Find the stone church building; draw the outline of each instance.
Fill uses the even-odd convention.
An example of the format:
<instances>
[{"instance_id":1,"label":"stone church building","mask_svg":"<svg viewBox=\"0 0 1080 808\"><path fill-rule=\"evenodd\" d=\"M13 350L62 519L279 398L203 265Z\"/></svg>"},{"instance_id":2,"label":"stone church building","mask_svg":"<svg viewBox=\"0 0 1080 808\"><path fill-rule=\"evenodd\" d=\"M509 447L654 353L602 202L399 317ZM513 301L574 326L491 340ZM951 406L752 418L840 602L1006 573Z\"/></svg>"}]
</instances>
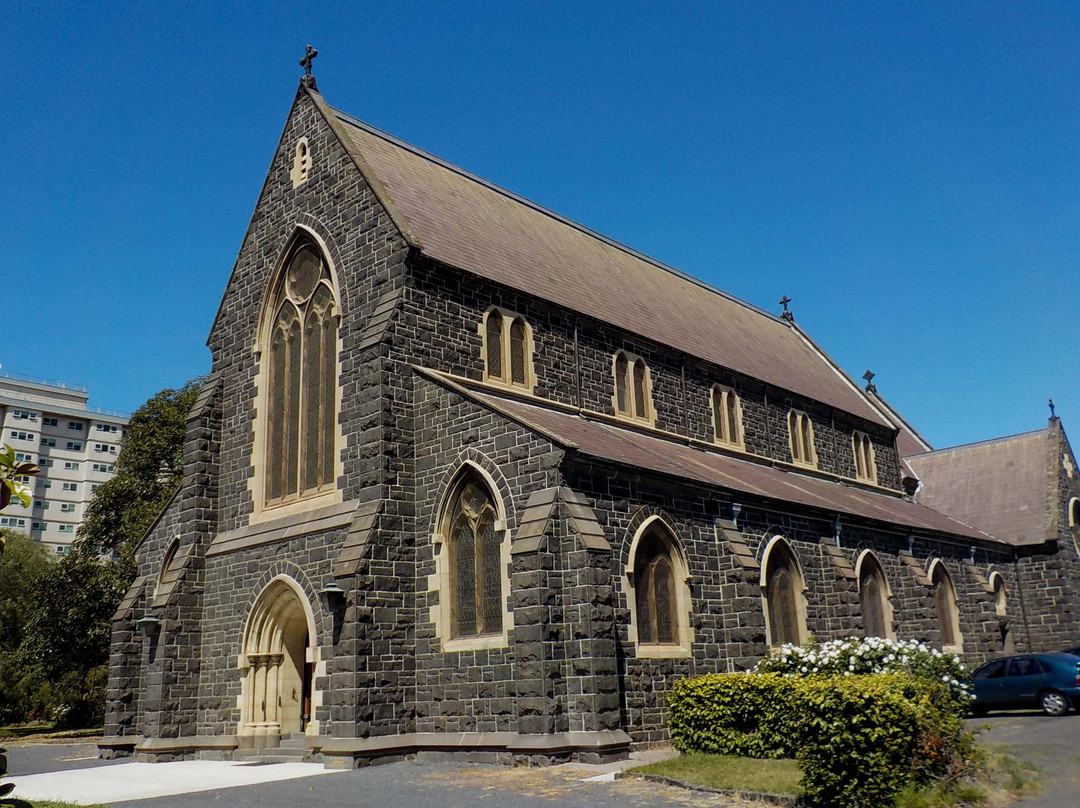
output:
<instances>
[{"instance_id":1,"label":"stone church building","mask_svg":"<svg viewBox=\"0 0 1080 808\"><path fill-rule=\"evenodd\" d=\"M212 371L188 419L184 482L138 548L138 576L114 617L104 754L135 753L146 759L245 756L280 747L343 767L414 754L463 754L521 762L611 758L666 738L665 692L679 677L749 668L778 644L864 635L919 639L977 661L1009 648L1053 650L1080 642L1080 476L1057 418L1043 432L937 453L873 390L856 385L787 314L768 314L333 109L306 77L295 99L211 330Z\"/></svg>"}]
</instances>

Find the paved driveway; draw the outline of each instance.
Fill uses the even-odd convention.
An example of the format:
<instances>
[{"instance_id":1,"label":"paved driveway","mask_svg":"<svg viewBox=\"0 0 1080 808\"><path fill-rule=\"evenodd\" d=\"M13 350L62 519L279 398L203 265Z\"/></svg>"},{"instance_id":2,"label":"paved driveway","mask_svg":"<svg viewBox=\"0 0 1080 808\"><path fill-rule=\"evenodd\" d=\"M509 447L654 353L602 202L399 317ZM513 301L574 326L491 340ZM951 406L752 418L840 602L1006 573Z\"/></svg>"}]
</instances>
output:
<instances>
[{"instance_id":1,"label":"paved driveway","mask_svg":"<svg viewBox=\"0 0 1080 808\"><path fill-rule=\"evenodd\" d=\"M1048 717L1036 712L1003 712L965 722L969 729L979 730L980 743L1004 747L1018 758L1034 764L1041 769L1044 788L1040 794L1025 799L1016 805L1025 808L1069 808L1080 805L1080 714L1073 712L1058 718Z\"/></svg>"},{"instance_id":2,"label":"paved driveway","mask_svg":"<svg viewBox=\"0 0 1080 808\"><path fill-rule=\"evenodd\" d=\"M112 800L118 808L200 808L219 805L231 808L291 808L300 803L310 808L352 806L359 808L383 808L388 805L417 808L641 808L664 805L673 808L727 808L750 803L633 780L587 782L602 772L600 767L565 766L542 769L471 766L454 763L406 762L323 776L315 776L126 801ZM1005 747L1016 756L1037 765L1043 772L1044 791L1017 804L1023 808L1069 808L1080 805L1080 715L1073 713L1061 718L1050 718L1034 712L997 714L967 721L968 728L979 730L982 743ZM125 761L100 762L92 757L95 748L89 744L20 746L9 749L10 770L17 784L19 776L99 766L127 766ZM123 779L122 770L108 774Z\"/></svg>"}]
</instances>

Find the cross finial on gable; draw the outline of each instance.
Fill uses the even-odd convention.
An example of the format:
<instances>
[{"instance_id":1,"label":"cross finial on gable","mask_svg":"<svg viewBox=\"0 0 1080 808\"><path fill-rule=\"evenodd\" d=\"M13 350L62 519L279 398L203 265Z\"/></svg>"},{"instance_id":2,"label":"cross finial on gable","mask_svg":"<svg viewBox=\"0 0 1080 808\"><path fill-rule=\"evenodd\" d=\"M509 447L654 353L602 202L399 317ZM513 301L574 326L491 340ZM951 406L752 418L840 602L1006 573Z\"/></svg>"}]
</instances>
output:
<instances>
[{"instance_id":1,"label":"cross finial on gable","mask_svg":"<svg viewBox=\"0 0 1080 808\"><path fill-rule=\"evenodd\" d=\"M1055 406L1053 401L1051 397L1048 402L1051 414L1051 419L1055 418Z\"/></svg>"},{"instance_id":2,"label":"cross finial on gable","mask_svg":"<svg viewBox=\"0 0 1080 808\"><path fill-rule=\"evenodd\" d=\"M778 303L783 306L783 310L781 317L789 321L794 321L793 313L788 310L788 304L793 300L785 294Z\"/></svg>"},{"instance_id":3,"label":"cross finial on gable","mask_svg":"<svg viewBox=\"0 0 1080 808\"><path fill-rule=\"evenodd\" d=\"M866 390L870 392L876 392L876 386L872 382L873 378L877 375L867 368L867 371L863 374L862 378L866 381Z\"/></svg>"},{"instance_id":4,"label":"cross finial on gable","mask_svg":"<svg viewBox=\"0 0 1080 808\"><path fill-rule=\"evenodd\" d=\"M305 67L305 74L301 79L301 84L306 87L317 90L315 79L312 73L312 67L313 59L318 56L318 51L309 44L306 47L305 55L299 62L300 66Z\"/></svg>"}]
</instances>

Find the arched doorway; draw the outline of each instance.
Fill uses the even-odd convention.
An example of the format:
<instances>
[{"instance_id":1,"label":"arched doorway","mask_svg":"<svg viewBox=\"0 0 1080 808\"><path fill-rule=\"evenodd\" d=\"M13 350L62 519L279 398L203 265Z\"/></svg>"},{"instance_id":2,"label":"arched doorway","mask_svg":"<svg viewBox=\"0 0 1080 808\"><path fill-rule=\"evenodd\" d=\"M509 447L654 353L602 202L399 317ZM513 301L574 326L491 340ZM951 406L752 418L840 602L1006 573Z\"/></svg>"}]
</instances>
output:
<instances>
[{"instance_id":1,"label":"arched doorway","mask_svg":"<svg viewBox=\"0 0 1080 808\"><path fill-rule=\"evenodd\" d=\"M313 616L300 587L292 579L282 576L271 581L259 596L251 612L245 634L243 663L248 669L243 683L241 717L239 732L242 746L259 748L277 746L281 737L304 731L311 719L313 678L311 646L314 635Z\"/></svg>"}]
</instances>

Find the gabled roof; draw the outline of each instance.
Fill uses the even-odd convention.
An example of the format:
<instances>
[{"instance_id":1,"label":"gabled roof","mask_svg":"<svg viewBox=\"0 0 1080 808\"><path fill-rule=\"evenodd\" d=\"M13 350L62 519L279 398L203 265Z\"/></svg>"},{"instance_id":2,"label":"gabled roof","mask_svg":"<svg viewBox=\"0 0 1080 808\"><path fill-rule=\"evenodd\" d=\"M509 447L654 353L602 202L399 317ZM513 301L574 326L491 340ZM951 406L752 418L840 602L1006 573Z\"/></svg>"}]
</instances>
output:
<instances>
[{"instance_id":1,"label":"gabled roof","mask_svg":"<svg viewBox=\"0 0 1080 808\"><path fill-rule=\"evenodd\" d=\"M915 455L906 458L923 483L916 498L920 503L980 529L1014 545L1038 544L1046 541L1050 437L1047 429Z\"/></svg>"},{"instance_id":2,"label":"gabled roof","mask_svg":"<svg viewBox=\"0 0 1080 808\"><path fill-rule=\"evenodd\" d=\"M703 360L717 364L879 424L888 423L852 381L784 319L776 317L611 240L329 107L313 92L314 97L407 241L423 254L439 262L541 298Z\"/></svg>"}]
</instances>

